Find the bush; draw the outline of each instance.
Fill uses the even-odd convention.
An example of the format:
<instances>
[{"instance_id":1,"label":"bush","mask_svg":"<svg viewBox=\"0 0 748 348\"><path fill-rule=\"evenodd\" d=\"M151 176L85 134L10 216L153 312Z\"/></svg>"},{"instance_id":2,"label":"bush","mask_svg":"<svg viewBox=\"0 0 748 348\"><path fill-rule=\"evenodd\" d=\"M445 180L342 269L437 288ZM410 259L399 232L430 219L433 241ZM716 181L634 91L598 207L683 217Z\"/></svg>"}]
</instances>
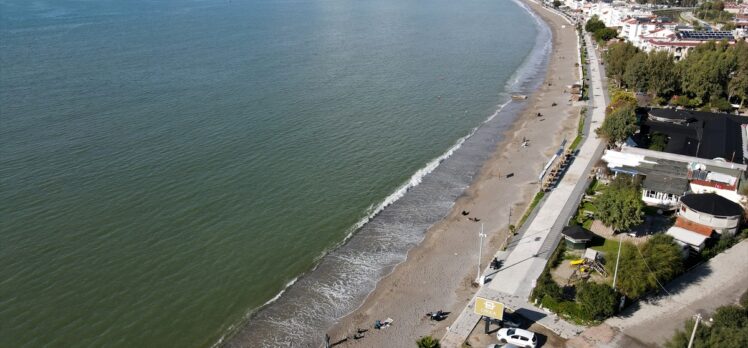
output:
<instances>
[{"instance_id":1,"label":"bush","mask_svg":"<svg viewBox=\"0 0 748 348\"><path fill-rule=\"evenodd\" d=\"M719 238L716 243L706 247L701 253L701 257L705 260L709 259L730 248L738 242L737 237L726 235Z\"/></svg>"},{"instance_id":2,"label":"bush","mask_svg":"<svg viewBox=\"0 0 748 348\"><path fill-rule=\"evenodd\" d=\"M697 98L689 98L688 96L682 95L680 96L674 96L671 100L671 104L675 106L679 106L687 108L694 108L699 106L703 104L702 103L701 99Z\"/></svg>"},{"instance_id":3,"label":"bush","mask_svg":"<svg viewBox=\"0 0 748 348\"><path fill-rule=\"evenodd\" d=\"M533 292L533 297L536 299L542 299L546 297L551 298L555 300L561 300L563 297L563 291L559 285L552 279L549 273L545 272L538 278L537 284Z\"/></svg>"},{"instance_id":4,"label":"bush","mask_svg":"<svg viewBox=\"0 0 748 348\"><path fill-rule=\"evenodd\" d=\"M617 300L614 290L610 286L603 284L599 284L591 282L586 282L581 285L577 294L576 299L585 315L594 320L603 320L613 315L615 311Z\"/></svg>"},{"instance_id":5,"label":"bush","mask_svg":"<svg viewBox=\"0 0 748 348\"><path fill-rule=\"evenodd\" d=\"M537 286L532 290L531 299L536 300L542 300L546 295L554 299L560 300L563 296L563 291L559 285L553 280L550 274L550 270L560 264L563 260L563 255L565 251L565 243L560 243L559 245L551 256L543 271L537 281Z\"/></svg>"},{"instance_id":6,"label":"bush","mask_svg":"<svg viewBox=\"0 0 748 348\"><path fill-rule=\"evenodd\" d=\"M583 323L593 320L576 302L572 301L559 300L551 298L550 296L544 296L541 302L542 306L555 313L576 323Z\"/></svg>"},{"instance_id":7,"label":"bush","mask_svg":"<svg viewBox=\"0 0 748 348\"><path fill-rule=\"evenodd\" d=\"M748 290L746 290L741 296L739 302L742 307L747 310L748 310Z\"/></svg>"},{"instance_id":8,"label":"bush","mask_svg":"<svg viewBox=\"0 0 748 348\"><path fill-rule=\"evenodd\" d=\"M650 142L648 148L652 150L659 151L664 151L666 147L668 139L666 135L662 133L660 133L656 132L652 134L650 138Z\"/></svg>"},{"instance_id":9,"label":"bush","mask_svg":"<svg viewBox=\"0 0 748 348\"><path fill-rule=\"evenodd\" d=\"M622 107L620 106L630 105L635 107L637 104L636 96L632 92L628 92L620 89L616 89L612 94L611 103L612 108L609 110L611 111L615 108Z\"/></svg>"},{"instance_id":10,"label":"bush","mask_svg":"<svg viewBox=\"0 0 748 348\"><path fill-rule=\"evenodd\" d=\"M441 348L440 343L438 339L434 338L431 336L425 336L416 341L417 347L422 348Z\"/></svg>"},{"instance_id":11,"label":"bush","mask_svg":"<svg viewBox=\"0 0 748 348\"><path fill-rule=\"evenodd\" d=\"M722 98L713 98L710 103L712 107L716 108L720 111L724 112L728 112L732 110L732 106L731 105L726 99Z\"/></svg>"}]
</instances>

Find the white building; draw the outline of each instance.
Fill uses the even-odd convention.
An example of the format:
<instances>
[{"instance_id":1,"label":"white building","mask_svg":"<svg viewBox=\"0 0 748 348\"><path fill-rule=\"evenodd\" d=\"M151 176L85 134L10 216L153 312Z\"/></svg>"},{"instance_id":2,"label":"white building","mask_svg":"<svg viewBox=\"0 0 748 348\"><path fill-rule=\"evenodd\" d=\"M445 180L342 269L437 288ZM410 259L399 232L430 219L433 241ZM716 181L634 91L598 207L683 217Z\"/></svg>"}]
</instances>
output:
<instances>
[{"instance_id":1,"label":"white building","mask_svg":"<svg viewBox=\"0 0 748 348\"><path fill-rule=\"evenodd\" d=\"M650 35L640 37L637 46L644 51L664 51L673 54L675 60L679 60L683 58L692 50L699 45L709 41L717 41L726 40L731 44L736 43L734 33L730 31L709 31L705 32L697 31L678 31L673 35L668 32L663 32L658 35L659 32L650 33Z\"/></svg>"},{"instance_id":2,"label":"white building","mask_svg":"<svg viewBox=\"0 0 748 348\"><path fill-rule=\"evenodd\" d=\"M616 28L621 28L624 21L630 18L651 17L653 12L624 2L605 3L599 2L597 3L585 4L580 7L586 18L590 18L593 16L597 16L607 27Z\"/></svg>"},{"instance_id":3,"label":"white building","mask_svg":"<svg viewBox=\"0 0 748 348\"><path fill-rule=\"evenodd\" d=\"M682 197L680 203L679 216L689 221L699 225L707 227L722 235L734 235L741 221L744 211L740 205L714 193L707 193L703 194L689 194Z\"/></svg>"},{"instance_id":4,"label":"white building","mask_svg":"<svg viewBox=\"0 0 748 348\"><path fill-rule=\"evenodd\" d=\"M662 20L655 17L638 17L636 18L630 18L624 21L620 32L619 37L623 38L627 40L637 47L642 48L642 44L646 38L659 38L663 39L675 34L676 23Z\"/></svg>"},{"instance_id":5,"label":"white building","mask_svg":"<svg viewBox=\"0 0 748 348\"><path fill-rule=\"evenodd\" d=\"M748 13L748 4L742 3L744 4L738 4L734 2L725 2L724 5L724 11L735 14Z\"/></svg>"}]
</instances>

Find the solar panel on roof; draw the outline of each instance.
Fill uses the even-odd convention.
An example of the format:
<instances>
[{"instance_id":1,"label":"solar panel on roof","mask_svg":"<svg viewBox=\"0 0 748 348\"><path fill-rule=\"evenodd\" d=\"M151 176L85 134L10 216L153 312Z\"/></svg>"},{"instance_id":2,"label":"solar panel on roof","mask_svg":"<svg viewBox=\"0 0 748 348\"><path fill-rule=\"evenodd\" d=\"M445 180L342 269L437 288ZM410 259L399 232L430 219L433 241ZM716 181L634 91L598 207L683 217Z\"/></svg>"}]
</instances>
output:
<instances>
[{"instance_id":1,"label":"solar panel on roof","mask_svg":"<svg viewBox=\"0 0 748 348\"><path fill-rule=\"evenodd\" d=\"M702 40L722 40L720 39L734 40L732 32L728 31L685 31L680 33L681 38L687 39Z\"/></svg>"}]
</instances>

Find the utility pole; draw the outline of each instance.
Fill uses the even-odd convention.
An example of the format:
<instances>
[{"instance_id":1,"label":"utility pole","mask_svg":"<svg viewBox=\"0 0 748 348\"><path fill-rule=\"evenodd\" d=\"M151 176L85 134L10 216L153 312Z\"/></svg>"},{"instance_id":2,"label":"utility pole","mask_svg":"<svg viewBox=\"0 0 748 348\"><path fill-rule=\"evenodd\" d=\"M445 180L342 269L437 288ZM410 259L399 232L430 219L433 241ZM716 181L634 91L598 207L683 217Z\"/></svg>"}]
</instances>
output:
<instances>
[{"instance_id":1,"label":"utility pole","mask_svg":"<svg viewBox=\"0 0 748 348\"><path fill-rule=\"evenodd\" d=\"M696 331L698 326L701 319L701 314L699 314L697 313L696 317L696 321L694 327L689 341L688 348L690 348L692 347L695 336Z\"/></svg>"},{"instance_id":2,"label":"utility pole","mask_svg":"<svg viewBox=\"0 0 748 348\"><path fill-rule=\"evenodd\" d=\"M614 272L613 285L612 287L615 291L616 289L617 275L619 264L621 250L622 242L622 236L623 235L619 236L619 245L618 252L616 260L616 264Z\"/></svg>"},{"instance_id":3,"label":"utility pole","mask_svg":"<svg viewBox=\"0 0 748 348\"><path fill-rule=\"evenodd\" d=\"M485 224L481 223L481 229L479 233L479 248L478 267L478 271L477 275L476 282L480 284L480 279L482 271L481 266L482 250L483 238L486 236L483 231L484 225Z\"/></svg>"}]
</instances>

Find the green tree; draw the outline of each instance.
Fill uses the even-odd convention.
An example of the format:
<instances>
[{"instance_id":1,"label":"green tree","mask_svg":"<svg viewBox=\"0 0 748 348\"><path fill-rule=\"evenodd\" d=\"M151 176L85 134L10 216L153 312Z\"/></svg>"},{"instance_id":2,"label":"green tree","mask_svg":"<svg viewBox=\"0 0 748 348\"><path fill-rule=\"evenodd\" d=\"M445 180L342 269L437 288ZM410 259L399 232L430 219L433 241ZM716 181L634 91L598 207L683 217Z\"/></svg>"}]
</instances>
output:
<instances>
[{"instance_id":1,"label":"green tree","mask_svg":"<svg viewBox=\"0 0 748 348\"><path fill-rule=\"evenodd\" d=\"M557 8L561 6L562 4L562 2L558 0L554 0L553 3L554 8Z\"/></svg>"},{"instance_id":2,"label":"green tree","mask_svg":"<svg viewBox=\"0 0 748 348\"><path fill-rule=\"evenodd\" d=\"M623 78L625 85L637 91L647 90L648 86L649 73L647 67L647 54L643 52L638 52L627 62Z\"/></svg>"},{"instance_id":3,"label":"green tree","mask_svg":"<svg viewBox=\"0 0 748 348\"><path fill-rule=\"evenodd\" d=\"M615 312L617 301L615 293L611 287L607 285L590 282L583 282L576 295L576 299L583 311L595 320L603 320L613 315Z\"/></svg>"},{"instance_id":4,"label":"green tree","mask_svg":"<svg viewBox=\"0 0 748 348\"><path fill-rule=\"evenodd\" d=\"M698 326L694 339L694 347L713 348L736 348L748 346L748 311L738 306L723 306L718 308L712 317L711 324L702 324ZM688 319L684 326L684 330L677 331L665 345L667 348L683 348L687 347L694 324L694 319Z\"/></svg>"},{"instance_id":5,"label":"green tree","mask_svg":"<svg viewBox=\"0 0 748 348\"><path fill-rule=\"evenodd\" d=\"M601 21L597 15L593 15L586 23L585 26L585 31L592 33L600 29L606 28L605 23Z\"/></svg>"},{"instance_id":6,"label":"green tree","mask_svg":"<svg viewBox=\"0 0 748 348\"><path fill-rule=\"evenodd\" d=\"M605 55L606 66L606 70L608 77L614 80L619 87L620 85L628 62L639 50L629 42L619 42L610 45Z\"/></svg>"},{"instance_id":7,"label":"green tree","mask_svg":"<svg viewBox=\"0 0 748 348\"><path fill-rule=\"evenodd\" d=\"M650 140L648 148L649 149L657 151L664 151L667 145L668 138L665 134L657 132L655 132L650 136Z\"/></svg>"},{"instance_id":8,"label":"green tree","mask_svg":"<svg viewBox=\"0 0 748 348\"><path fill-rule=\"evenodd\" d=\"M741 40L736 43L732 48L734 50L736 63L735 70L731 73L731 77L728 84L728 100L734 97L739 98L741 107L744 105L746 97L748 99L748 43Z\"/></svg>"},{"instance_id":9,"label":"green tree","mask_svg":"<svg viewBox=\"0 0 748 348\"><path fill-rule=\"evenodd\" d=\"M616 287L627 297L636 299L651 291L659 288L659 284L663 284L678 275L682 271L683 263L679 246L673 241L672 237L662 234L658 234L649 239L646 243L638 247L630 242L626 242L622 245L618 268L618 277ZM612 272L615 267L615 262L608 262L605 267Z\"/></svg>"},{"instance_id":10,"label":"green tree","mask_svg":"<svg viewBox=\"0 0 748 348\"><path fill-rule=\"evenodd\" d=\"M699 99L702 103L708 101L713 97L718 98L726 96L728 84L730 80L730 75L735 71L736 63L736 55L734 49L728 49L727 43L718 43L711 41L698 46L684 59L678 65L678 70L681 81L681 86L684 92Z\"/></svg>"},{"instance_id":11,"label":"green tree","mask_svg":"<svg viewBox=\"0 0 748 348\"><path fill-rule=\"evenodd\" d=\"M684 325L684 331L678 330L672 337L665 345L666 348L685 348L688 346L690 335L693 330L695 323L694 319L688 319ZM708 328L704 325L699 325L696 331L695 337L695 342L704 342L708 335ZM702 344L699 344L697 343L696 347L706 347Z\"/></svg>"},{"instance_id":12,"label":"green tree","mask_svg":"<svg viewBox=\"0 0 748 348\"><path fill-rule=\"evenodd\" d=\"M649 275L645 264L638 252L635 245L630 242L623 242L620 248L620 257L618 257L618 273L616 289L628 297L634 299L638 298L654 287L649 281ZM607 258L611 261L606 263L607 270L611 275L615 270L616 261L616 256Z\"/></svg>"},{"instance_id":13,"label":"green tree","mask_svg":"<svg viewBox=\"0 0 748 348\"><path fill-rule=\"evenodd\" d=\"M619 175L612 181L599 197L595 198L595 205L597 209L596 217L607 226L611 227L617 231L627 230L632 227L642 222L641 216L644 205L641 199L641 192L638 186L631 177L624 175Z\"/></svg>"},{"instance_id":14,"label":"green tree","mask_svg":"<svg viewBox=\"0 0 748 348\"><path fill-rule=\"evenodd\" d=\"M607 116L606 116L602 125L597 131L598 135L606 139L611 144L623 142L630 136L634 134L637 129L635 107L631 105L625 105L615 109Z\"/></svg>"},{"instance_id":15,"label":"green tree","mask_svg":"<svg viewBox=\"0 0 748 348\"><path fill-rule=\"evenodd\" d=\"M674 72L675 68L675 64L672 55L663 51L656 51L651 53L647 56L646 67L647 76L649 77L648 83L649 91L653 93L657 97L674 93L677 88L677 77Z\"/></svg>"},{"instance_id":16,"label":"green tree","mask_svg":"<svg viewBox=\"0 0 748 348\"><path fill-rule=\"evenodd\" d=\"M600 42L600 43L609 41L610 40L618 36L618 33L616 29L610 28L604 28L594 31L593 35L596 41Z\"/></svg>"},{"instance_id":17,"label":"green tree","mask_svg":"<svg viewBox=\"0 0 748 348\"><path fill-rule=\"evenodd\" d=\"M439 340L430 336L425 336L416 341L417 345L417 347L422 348L440 348L441 346Z\"/></svg>"},{"instance_id":18,"label":"green tree","mask_svg":"<svg viewBox=\"0 0 748 348\"><path fill-rule=\"evenodd\" d=\"M636 97L634 93L623 90L615 90L612 94L610 107L611 105L610 111L623 106L629 105L635 107L637 103ZM610 112L606 111L607 114L610 114Z\"/></svg>"},{"instance_id":19,"label":"green tree","mask_svg":"<svg viewBox=\"0 0 748 348\"><path fill-rule=\"evenodd\" d=\"M649 274L655 277L658 282L663 283L672 279L682 272L683 266L683 262L681 248L676 244L671 236L664 234L656 234L649 239L641 248L641 253L649 266L649 270L653 273Z\"/></svg>"}]
</instances>

